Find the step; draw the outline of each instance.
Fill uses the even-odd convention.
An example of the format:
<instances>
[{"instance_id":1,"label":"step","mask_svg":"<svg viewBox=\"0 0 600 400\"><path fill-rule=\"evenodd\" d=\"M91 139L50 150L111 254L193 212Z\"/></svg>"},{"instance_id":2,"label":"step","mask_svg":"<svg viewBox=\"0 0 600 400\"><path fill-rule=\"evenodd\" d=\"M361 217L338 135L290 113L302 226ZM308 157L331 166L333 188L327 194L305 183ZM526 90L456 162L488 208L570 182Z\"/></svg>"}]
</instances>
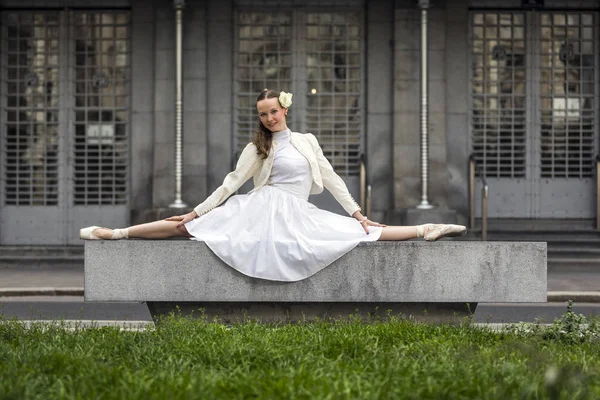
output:
<instances>
[{"instance_id":1,"label":"step","mask_svg":"<svg viewBox=\"0 0 600 400\"><path fill-rule=\"evenodd\" d=\"M520 233L510 232L489 231L487 237L489 241L522 241L547 242L549 246L554 245L581 245L596 246L600 247L600 233L580 233L550 232L539 233L527 232ZM469 232L464 238L467 240L481 240L481 232Z\"/></svg>"},{"instance_id":2,"label":"step","mask_svg":"<svg viewBox=\"0 0 600 400\"><path fill-rule=\"evenodd\" d=\"M561 232L590 233L597 232L596 219L547 219L503 218L488 218L488 231L523 232ZM476 218L475 223L476 229L481 229L482 222L480 218Z\"/></svg>"},{"instance_id":3,"label":"step","mask_svg":"<svg viewBox=\"0 0 600 400\"><path fill-rule=\"evenodd\" d=\"M39 257L52 256L65 256L78 255L83 256L84 252L84 246L62 246L38 245L40 246L32 245L28 245L26 246L0 246L0 256L7 257L14 256L27 255Z\"/></svg>"},{"instance_id":4,"label":"step","mask_svg":"<svg viewBox=\"0 0 600 400\"><path fill-rule=\"evenodd\" d=\"M549 256L550 254L557 255L562 254L566 255L570 254L576 256L581 254L585 254L591 256L595 256L600 257L600 247L590 247L568 246L554 246L548 243L547 251Z\"/></svg>"},{"instance_id":5,"label":"step","mask_svg":"<svg viewBox=\"0 0 600 400\"><path fill-rule=\"evenodd\" d=\"M43 267L54 266L75 267L82 268L84 261L84 252L83 246L0 246L0 268L31 267Z\"/></svg>"},{"instance_id":6,"label":"step","mask_svg":"<svg viewBox=\"0 0 600 400\"><path fill-rule=\"evenodd\" d=\"M549 240L553 241L558 240L593 241L600 241L600 232L580 232L576 233L572 232L557 232L553 231L535 232L508 232L504 231L488 230L488 238L499 238L503 239L518 238L526 238L542 240L543 239L547 241ZM471 236L481 238L481 231L470 231L466 236Z\"/></svg>"},{"instance_id":7,"label":"step","mask_svg":"<svg viewBox=\"0 0 600 400\"><path fill-rule=\"evenodd\" d=\"M598 264L600 267L600 258L596 257L564 257L566 256L556 257L557 256L551 257L549 256L547 260L548 264L564 264L562 265L569 264Z\"/></svg>"}]
</instances>

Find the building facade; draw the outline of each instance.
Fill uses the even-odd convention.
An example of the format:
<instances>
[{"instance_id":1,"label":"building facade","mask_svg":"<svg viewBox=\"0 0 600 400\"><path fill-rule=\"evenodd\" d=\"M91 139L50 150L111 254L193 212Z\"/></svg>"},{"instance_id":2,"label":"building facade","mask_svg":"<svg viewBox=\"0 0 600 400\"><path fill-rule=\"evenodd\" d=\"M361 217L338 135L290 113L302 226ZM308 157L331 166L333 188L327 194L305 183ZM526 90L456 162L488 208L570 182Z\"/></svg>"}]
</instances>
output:
<instances>
[{"instance_id":1,"label":"building facade","mask_svg":"<svg viewBox=\"0 0 600 400\"><path fill-rule=\"evenodd\" d=\"M390 221L421 202L421 107L420 92L422 12L426 9L428 25L428 86L429 202L464 224L470 215L468 162L472 157L489 186L489 217L497 220L572 221L586 226L596 219L600 69L599 1L434 0L430 2L407 0L189 0L183 9L182 36L183 143L182 198L191 208L206 198L232 168L241 149L250 139L257 122L254 99L265 87L294 93L288 124L293 131L315 133L331 163L359 200L361 160L365 162L367 181L372 187L370 205L372 220ZM79 245L78 228L90 225L121 226L150 220L173 202L175 194L176 24L174 3L166 0L5 1L1 3L0 170L0 245ZM310 199L320 206L342 213L328 194Z\"/></svg>"}]
</instances>

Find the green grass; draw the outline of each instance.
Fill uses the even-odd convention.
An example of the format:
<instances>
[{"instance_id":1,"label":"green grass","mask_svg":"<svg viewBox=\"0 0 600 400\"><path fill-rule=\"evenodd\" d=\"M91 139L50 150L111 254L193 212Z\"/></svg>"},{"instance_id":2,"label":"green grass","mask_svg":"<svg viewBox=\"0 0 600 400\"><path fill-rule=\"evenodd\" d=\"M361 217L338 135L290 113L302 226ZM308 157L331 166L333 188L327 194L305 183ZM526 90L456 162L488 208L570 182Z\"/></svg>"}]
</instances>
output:
<instances>
[{"instance_id":1,"label":"green grass","mask_svg":"<svg viewBox=\"0 0 600 400\"><path fill-rule=\"evenodd\" d=\"M251 322L229 326L202 320L192 320L170 316L155 328L140 332L126 331L111 327L68 330L59 323L26 327L18 321L0 320L0 399L104 398L111 399L275 398L364 399L391 398L428 399L500 399L533 398L586 399L600 398L600 347L594 335L576 335L582 340L572 340L560 331L566 326L563 321L554 336L521 326L510 332L497 332L469 326L429 325L394 319L365 323L358 320L279 325L262 325Z\"/></svg>"}]
</instances>

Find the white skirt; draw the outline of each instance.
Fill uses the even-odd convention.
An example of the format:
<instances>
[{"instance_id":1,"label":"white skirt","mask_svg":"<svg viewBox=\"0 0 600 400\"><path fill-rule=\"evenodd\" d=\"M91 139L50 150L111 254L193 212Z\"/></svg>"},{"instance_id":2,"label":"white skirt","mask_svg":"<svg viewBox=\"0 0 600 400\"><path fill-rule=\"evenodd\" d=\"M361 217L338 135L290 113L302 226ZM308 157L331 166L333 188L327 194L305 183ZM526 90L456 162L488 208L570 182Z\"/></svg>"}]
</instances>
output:
<instances>
[{"instance_id":1,"label":"white skirt","mask_svg":"<svg viewBox=\"0 0 600 400\"><path fill-rule=\"evenodd\" d=\"M204 241L211 250L226 263L240 272L251 277L277 281L296 281L304 279L316 273L364 241L377 241L383 229L379 227L370 227L367 235L360 223L355 219L320 209L307 201L274 186L265 186L258 190L246 195L236 195L229 198L226 203L195 219L185 225L193 240Z\"/></svg>"}]
</instances>

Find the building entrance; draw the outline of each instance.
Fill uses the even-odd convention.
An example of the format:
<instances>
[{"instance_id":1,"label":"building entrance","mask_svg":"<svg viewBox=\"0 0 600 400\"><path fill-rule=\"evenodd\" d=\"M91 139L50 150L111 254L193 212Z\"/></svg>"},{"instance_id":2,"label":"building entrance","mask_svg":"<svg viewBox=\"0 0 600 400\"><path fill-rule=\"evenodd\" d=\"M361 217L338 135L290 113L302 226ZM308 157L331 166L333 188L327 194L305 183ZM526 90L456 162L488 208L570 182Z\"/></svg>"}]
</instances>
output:
<instances>
[{"instance_id":1,"label":"building entrance","mask_svg":"<svg viewBox=\"0 0 600 400\"><path fill-rule=\"evenodd\" d=\"M596 216L596 202L595 161L598 139L598 13L571 11L472 11L470 20L471 56L471 149L479 168L479 174L484 175L489 183L489 216L499 218L588 219Z\"/></svg>"},{"instance_id":2,"label":"building entrance","mask_svg":"<svg viewBox=\"0 0 600 400\"><path fill-rule=\"evenodd\" d=\"M1 72L0 167L0 245L60 245L79 244L78 229L88 225L124 226L129 224L128 194L129 182L130 22L129 11L10 11L2 12Z\"/></svg>"}]
</instances>

